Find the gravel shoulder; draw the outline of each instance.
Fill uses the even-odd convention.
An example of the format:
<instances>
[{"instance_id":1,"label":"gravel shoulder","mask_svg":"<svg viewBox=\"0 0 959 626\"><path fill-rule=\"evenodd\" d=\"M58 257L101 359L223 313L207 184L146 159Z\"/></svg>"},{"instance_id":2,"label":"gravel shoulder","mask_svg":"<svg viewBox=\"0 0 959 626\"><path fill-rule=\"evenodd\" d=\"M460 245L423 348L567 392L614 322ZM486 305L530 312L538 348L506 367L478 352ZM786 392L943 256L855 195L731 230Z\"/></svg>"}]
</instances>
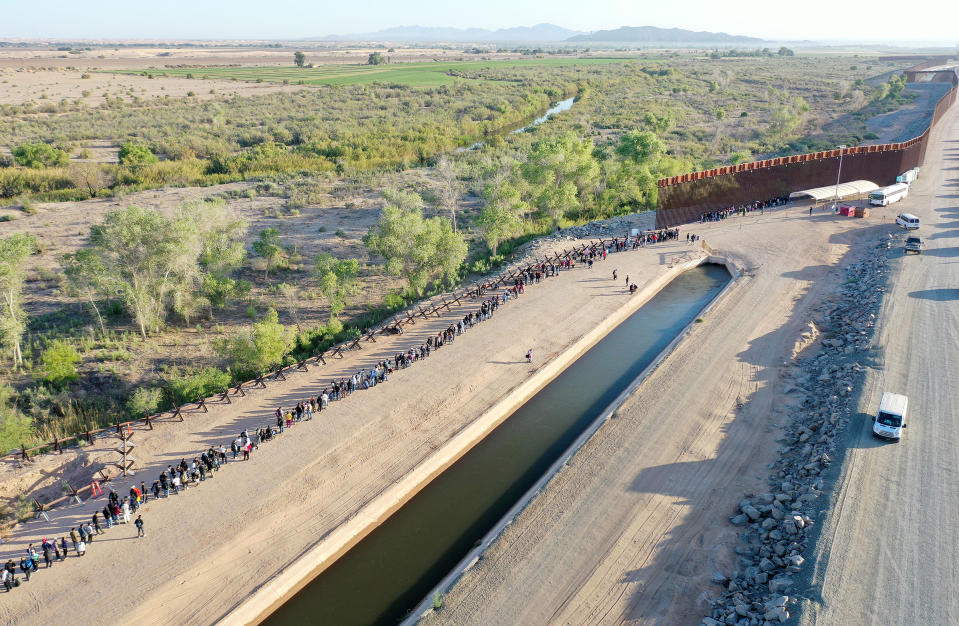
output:
<instances>
[{"instance_id":1,"label":"gravel shoulder","mask_svg":"<svg viewBox=\"0 0 959 626\"><path fill-rule=\"evenodd\" d=\"M837 485L833 504L825 521L815 555L810 601L803 604L802 624L953 624L959 622L959 570L955 567L959 546L959 524L955 515L959 502L954 477L959 466L959 399L954 382L959 374L956 344L959 333L959 268L956 264L959 248L959 188L959 111L954 107L934 132L920 180L898 210L908 210L922 218L923 253L895 259L889 288L883 302L875 337L876 367L868 369L847 437L848 448ZM884 390L909 395L909 425L899 444L885 443L872 439L871 420Z\"/></svg>"},{"instance_id":2,"label":"gravel shoulder","mask_svg":"<svg viewBox=\"0 0 959 626\"><path fill-rule=\"evenodd\" d=\"M425 623L694 623L709 611L716 590L711 576L734 569L739 530L725 520L744 492L764 492L767 468L777 457L779 431L795 401L783 393L783 377L794 368L789 365L816 306L835 293L838 266L849 263L888 228L889 217L878 211L864 221L821 214L810 216L801 208L791 207L758 217L735 218L713 225L694 225L711 247L745 269L745 275L597 434L577 454L445 597L443 609L426 617Z\"/></svg>"}]
</instances>

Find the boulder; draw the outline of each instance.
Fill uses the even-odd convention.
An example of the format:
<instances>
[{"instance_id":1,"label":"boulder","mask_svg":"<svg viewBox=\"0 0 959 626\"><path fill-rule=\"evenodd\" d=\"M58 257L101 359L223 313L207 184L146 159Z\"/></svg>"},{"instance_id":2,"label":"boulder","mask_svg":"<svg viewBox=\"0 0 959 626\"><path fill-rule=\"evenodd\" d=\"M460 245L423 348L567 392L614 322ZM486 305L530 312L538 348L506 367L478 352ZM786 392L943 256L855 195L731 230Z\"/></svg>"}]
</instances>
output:
<instances>
[{"instance_id":1,"label":"boulder","mask_svg":"<svg viewBox=\"0 0 959 626\"><path fill-rule=\"evenodd\" d=\"M749 504L744 505L746 506L741 506L741 512L748 516L750 520L755 521L761 518L761 514L756 508Z\"/></svg>"}]
</instances>

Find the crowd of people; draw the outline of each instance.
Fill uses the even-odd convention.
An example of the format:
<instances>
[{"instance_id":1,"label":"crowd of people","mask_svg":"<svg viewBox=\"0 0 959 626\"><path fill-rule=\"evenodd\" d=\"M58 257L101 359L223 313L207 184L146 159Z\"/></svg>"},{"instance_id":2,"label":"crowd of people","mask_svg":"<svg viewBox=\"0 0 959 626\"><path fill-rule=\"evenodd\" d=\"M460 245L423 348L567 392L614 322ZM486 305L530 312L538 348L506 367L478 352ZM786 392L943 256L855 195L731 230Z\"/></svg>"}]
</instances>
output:
<instances>
[{"instance_id":1,"label":"crowd of people","mask_svg":"<svg viewBox=\"0 0 959 626\"><path fill-rule=\"evenodd\" d=\"M758 211L763 215L766 208L781 206L787 204L789 200L789 196L781 196L776 198L733 206L726 208L701 214L699 221L700 223L720 221L735 215L743 216L753 212Z\"/></svg>"},{"instance_id":2,"label":"crowd of people","mask_svg":"<svg viewBox=\"0 0 959 626\"><path fill-rule=\"evenodd\" d=\"M478 286L474 296L482 299L476 309L424 341L351 376L334 379L319 392L286 409L278 407L274 413L275 422L252 430L244 430L226 446L211 446L188 461L185 457L176 465L168 465L148 488L145 481L131 487L128 495L122 497L112 489L108 492L106 504L87 521L70 529L69 537L43 538L38 549L31 543L18 566L11 558L0 572L3 587L9 592L21 584L17 576L18 568L27 581L40 567L41 557L46 568L66 559L71 552L81 558L96 538L116 526L129 525L134 514L138 538L145 536L141 510L152 494L154 500L165 499L210 480L226 465L242 456L244 462L263 442L270 441L302 422L312 420L315 414L328 408L331 402L343 400L359 390L365 390L387 382L392 374L430 356L435 351L449 344L479 323L490 320L499 308L525 294L526 287L575 268L578 261L589 268L597 261L606 259L611 253L629 250L679 238L679 228L644 232L632 237L617 238L605 245L594 245L554 262L542 262L527 267L506 286L489 283ZM634 294L638 287L626 275L626 289ZM532 363L532 348L526 351L526 361ZM614 269L613 281L618 277Z\"/></svg>"},{"instance_id":3,"label":"crowd of people","mask_svg":"<svg viewBox=\"0 0 959 626\"><path fill-rule=\"evenodd\" d=\"M6 591L10 592L21 584L17 574L18 569L28 583L32 575L40 570L41 558L45 569L49 569L56 563L66 560L72 552L76 557L83 557L86 553L88 545L93 544L95 537L105 534L104 526L108 529L118 525L131 523L132 514L138 511L142 502L138 489L132 487L130 496L122 498L112 489L109 493L104 508L94 513L88 522L82 522L71 528L68 541L67 536L42 538L38 547L31 542L26 549L26 555L21 558L18 565L12 558L7 561L0 572L0 583ZM138 514L133 523L137 530L137 538L144 536L142 516Z\"/></svg>"}]
</instances>

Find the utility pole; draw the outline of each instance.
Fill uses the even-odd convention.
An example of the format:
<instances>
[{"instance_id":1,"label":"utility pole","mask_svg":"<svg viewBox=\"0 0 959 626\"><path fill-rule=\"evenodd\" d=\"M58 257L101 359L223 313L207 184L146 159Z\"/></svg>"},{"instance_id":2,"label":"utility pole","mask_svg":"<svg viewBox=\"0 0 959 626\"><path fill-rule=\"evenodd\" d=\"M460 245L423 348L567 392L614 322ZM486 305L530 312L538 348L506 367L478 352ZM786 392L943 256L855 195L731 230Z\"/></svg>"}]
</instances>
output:
<instances>
[{"instance_id":1,"label":"utility pole","mask_svg":"<svg viewBox=\"0 0 959 626\"><path fill-rule=\"evenodd\" d=\"M841 176L841 169L843 153L846 147L845 145L839 145L838 148L840 150L839 161L835 191L835 198L833 208L834 212L838 208L839 198L839 187Z\"/></svg>"}]
</instances>

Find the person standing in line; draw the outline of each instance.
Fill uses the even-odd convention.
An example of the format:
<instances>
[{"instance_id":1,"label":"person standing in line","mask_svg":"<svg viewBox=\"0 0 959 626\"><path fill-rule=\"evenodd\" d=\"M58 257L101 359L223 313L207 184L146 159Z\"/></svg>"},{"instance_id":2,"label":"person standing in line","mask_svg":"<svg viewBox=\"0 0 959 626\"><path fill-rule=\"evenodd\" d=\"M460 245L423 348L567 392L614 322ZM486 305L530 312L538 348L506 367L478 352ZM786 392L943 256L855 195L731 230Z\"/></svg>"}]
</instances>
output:
<instances>
[{"instance_id":1,"label":"person standing in line","mask_svg":"<svg viewBox=\"0 0 959 626\"><path fill-rule=\"evenodd\" d=\"M85 542L81 540L79 544L78 543L77 553L79 557L81 557L85 555L86 549L86 544Z\"/></svg>"},{"instance_id":2,"label":"person standing in line","mask_svg":"<svg viewBox=\"0 0 959 626\"><path fill-rule=\"evenodd\" d=\"M60 540L62 552L62 556L60 560L65 560L68 555L68 547L67 542L65 537L61 537L61 542Z\"/></svg>"},{"instance_id":3,"label":"person standing in line","mask_svg":"<svg viewBox=\"0 0 959 626\"><path fill-rule=\"evenodd\" d=\"M124 523L130 523L131 514L130 510L129 499L125 498L122 505L122 511L123 519Z\"/></svg>"},{"instance_id":4,"label":"person standing in line","mask_svg":"<svg viewBox=\"0 0 959 626\"><path fill-rule=\"evenodd\" d=\"M134 523L137 529L137 538L143 537L145 536L143 528L143 523L142 516L138 516Z\"/></svg>"},{"instance_id":5,"label":"person standing in line","mask_svg":"<svg viewBox=\"0 0 959 626\"><path fill-rule=\"evenodd\" d=\"M76 550L79 539L78 534L76 528L71 528L70 535L74 550ZM82 536L83 530L81 525L80 530Z\"/></svg>"},{"instance_id":6,"label":"person standing in line","mask_svg":"<svg viewBox=\"0 0 959 626\"><path fill-rule=\"evenodd\" d=\"M75 540L74 547L75 551L78 551L78 546L80 541L86 541L87 535L85 526L81 523L78 527L78 533L72 533L72 537L78 535L78 539Z\"/></svg>"},{"instance_id":7,"label":"person standing in line","mask_svg":"<svg viewBox=\"0 0 959 626\"><path fill-rule=\"evenodd\" d=\"M92 523L97 535L102 534L102 530L99 524L99 512L94 512L92 519Z\"/></svg>"},{"instance_id":8,"label":"person standing in line","mask_svg":"<svg viewBox=\"0 0 959 626\"><path fill-rule=\"evenodd\" d=\"M33 564L32 559L30 560L22 558L20 562L20 568L26 577L26 581L29 582L31 573L33 568L32 565Z\"/></svg>"}]
</instances>

